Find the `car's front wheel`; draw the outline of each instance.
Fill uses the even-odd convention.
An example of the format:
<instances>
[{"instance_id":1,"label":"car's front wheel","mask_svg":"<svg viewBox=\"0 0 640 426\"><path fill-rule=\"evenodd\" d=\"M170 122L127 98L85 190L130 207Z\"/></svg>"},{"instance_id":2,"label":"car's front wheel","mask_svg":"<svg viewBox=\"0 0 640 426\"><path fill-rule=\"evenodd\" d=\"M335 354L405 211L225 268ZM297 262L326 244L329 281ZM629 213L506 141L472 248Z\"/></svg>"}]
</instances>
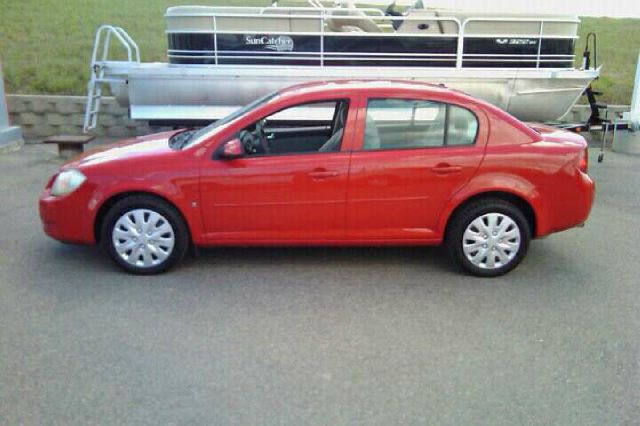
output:
<instances>
[{"instance_id":1,"label":"car's front wheel","mask_svg":"<svg viewBox=\"0 0 640 426\"><path fill-rule=\"evenodd\" d=\"M519 208L507 201L499 199L486 199L475 202L456 214L453 218L448 229L446 243L451 256L456 263L467 271L477 276L490 277L502 275L514 269L522 260L527 252L531 236L530 228L527 220Z\"/></svg>"},{"instance_id":2,"label":"car's front wheel","mask_svg":"<svg viewBox=\"0 0 640 426\"><path fill-rule=\"evenodd\" d=\"M128 272L139 274L153 274L166 271L183 258L188 248L189 242L189 236L187 228L181 216L174 207L163 201L149 196L137 195L124 198L115 203L105 217L102 229L102 239L110 256L116 264Z\"/></svg>"}]
</instances>

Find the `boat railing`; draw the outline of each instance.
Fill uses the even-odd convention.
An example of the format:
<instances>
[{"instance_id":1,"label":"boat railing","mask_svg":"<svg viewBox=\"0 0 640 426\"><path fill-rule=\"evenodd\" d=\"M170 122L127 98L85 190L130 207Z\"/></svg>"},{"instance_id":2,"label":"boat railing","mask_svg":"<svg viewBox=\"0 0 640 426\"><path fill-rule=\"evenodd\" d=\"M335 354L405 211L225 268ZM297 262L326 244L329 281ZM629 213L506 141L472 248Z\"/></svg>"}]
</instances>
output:
<instances>
[{"instance_id":1,"label":"boat railing","mask_svg":"<svg viewBox=\"0 0 640 426\"><path fill-rule=\"evenodd\" d=\"M433 34L381 32L372 33L360 32L333 32L326 29L327 20L350 21L360 16L329 14L333 11L342 11L346 9L326 9L318 9L318 15L265 13L251 14L232 13L200 14L189 14L189 16L211 16L213 25L212 31L207 31L213 33L213 51L207 50L194 50L168 49L168 58L189 58L212 59L214 65L219 65L222 59L269 59L276 56L294 60L305 60L312 59L319 60L320 66L324 66L328 59L334 59L338 55L343 60L365 60L362 56L378 57L374 60L385 60L382 56L387 56L386 60L392 60L393 56L401 57L405 61L418 61L422 58L437 58L441 60L456 63L456 53L377 53L369 52L365 53L355 52L330 52L325 49L325 40L327 36L345 35L350 36L414 37L429 38L458 38L462 24L456 17L428 17L428 21L449 22L454 23L457 29L454 33L444 34ZM278 35L292 35L317 36L319 40L319 50L315 52L296 52L292 51L280 52L269 51L269 56L239 55L239 51L227 51L219 49L219 36L226 34L237 34L241 32L248 34L266 34L252 27L249 21L258 19L296 19L314 21L318 23L316 31L269 31ZM386 16L378 9L364 9L360 8L356 10L366 13L364 17L372 19L382 28L392 28L393 20L412 21L425 21L424 17L396 17ZM219 29L219 20L226 18L242 18L248 20L246 29L224 30ZM166 31L166 33L201 33L204 31ZM309 10L309 8L292 8L287 9Z\"/></svg>"},{"instance_id":2,"label":"boat railing","mask_svg":"<svg viewBox=\"0 0 640 426\"><path fill-rule=\"evenodd\" d=\"M125 50L127 54L127 59L130 63L131 61L140 62L140 54L138 45L136 43L123 28L110 25L102 25L97 29L91 58L92 65L98 62L98 52L102 46L102 54L101 61L107 61L110 51L110 41L112 36L114 36Z\"/></svg>"},{"instance_id":3,"label":"boat railing","mask_svg":"<svg viewBox=\"0 0 640 426\"><path fill-rule=\"evenodd\" d=\"M544 55L541 53L542 43L544 39L565 39L576 40L580 37L576 35L545 34L545 23L564 24L578 24L581 22L577 19L557 18L546 18L542 19L532 18L517 18L513 17L509 18L493 17L472 17L466 19L462 25L460 33L460 38L458 46L458 67L461 67L461 59L484 62L489 62L495 59L498 54L465 54L463 50L464 42L464 37L499 38L533 38L537 39L537 53L535 54L536 68L545 62L553 62L558 61L575 63L575 53L563 55ZM466 32L466 27L473 22L497 22L532 23L539 25L537 34L474 34ZM524 58L509 59L500 57L500 61L526 61L535 55L525 55L521 54L517 55ZM468 58L476 55L479 58ZM504 56L516 56L514 55L501 55Z\"/></svg>"},{"instance_id":4,"label":"boat railing","mask_svg":"<svg viewBox=\"0 0 640 426\"><path fill-rule=\"evenodd\" d=\"M90 69L90 76L88 84L87 99L83 124L83 128L85 132L96 127L98 114L100 110L103 93L103 84L124 83L124 79L111 76L106 78L105 73L105 66L110 62L109 57L111 50L111 37L113 36L125 50L127 57L127 62L134 63L140 63L140 54L138 45L123 28L109 25L101 25L96 32L91 58Z\"/></svg>"},{"instance_id":5,"label":"boat railing","mask_svg":"<svg viewBox=\"0 0 640 426\"><path fill-rule=\"evenodd\" d=\"M317 9L300 7L287 8L287 13L280 13L272 8L256 8L258 13L240 13L229 8L220 7L216 13L188 13L177 17L210 16L212 21L211 29L203 30L175 29L166 31L168 35L180 33L211 33L213 37L213 50L168 49L169 59L198 59L209 65L222 65L227 60L257 60L283 59L302 62L316 61L322 67L337 60L346 61L396 61L410 62L432 60L450 64L449 67L461 68L472 67L477 68L491 62L527 64L526 68L556 68L556 66L544 66L550 63L567 65L561 68L573 68L575 53L551 54L542 51L543 42L548 39L569 40L573 43L578 37L575 33L559 34L545 33L547 26L561 24L578 24L580 20L567 18L536 18L470 17L462 21L456 17L423 15L413 16L385 16L380 9L357 9L362 15L342 14L350 9L336 8ZM326 50L326 38L335 36L360 37L415 37L454 41L456 48L445 53L433 52L407 52L398 53L369 50L365 53L346 50ZM249 50L224 50L220 44L220 37L231 34L289 36L299 36L318 37L318 49L312 51L274 50L265 51ZM469 38L497 39L496 42L511 44L527 43L536 48L525 53L474 53L465 48ZM317 25L310 24L308 30L300 31L277 30L261 31L255 20L265 19L292 19L317 23ZM327 22L351 21L355 19L370 19L381 29L378 33L361 31L345 32L329 31ZM494 22L498 24L529 24L529 28L535 25L536 31L499 33L477 32L469 29L472 24ZM437 22L441 29L440 33L421 31L392 32L393 23L400 21L404 25L413 22ZM236 18L241 24L235 23L233 29L228 29L228 25L219 25L225 20ZM447 24L447 31L442 31L442 24ZM310 14L302 12L312 11L317 13Z\"/></svg>"}]
</instances>

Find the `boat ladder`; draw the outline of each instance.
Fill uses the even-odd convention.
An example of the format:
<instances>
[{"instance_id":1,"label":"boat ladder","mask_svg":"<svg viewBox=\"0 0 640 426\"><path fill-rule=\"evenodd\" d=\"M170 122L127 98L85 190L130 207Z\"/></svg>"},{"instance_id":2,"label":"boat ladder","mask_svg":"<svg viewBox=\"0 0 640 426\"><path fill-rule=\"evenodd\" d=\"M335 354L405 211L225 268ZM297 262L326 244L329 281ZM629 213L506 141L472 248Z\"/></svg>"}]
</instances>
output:
<instances>
[{"instance_id":1,"label":"boat ladder","mask_svg":"<svg viewBox=\"0 0 640 426\"><path fill-rule=\"evenodd\" d=\"M104 25L99 27L96 33L92 54L90 66L90 76L87 88L87 99L83 127L85 132L95 128L97 124L97 117L100 110L101 102L103 94L103 84L118 83L126 83L126 79L122 77L109 77L105 76L105 70L109 63L109 57L111 37L114 36L125 49L128 63L140 63L140 58L139 49L137 45L124 29L120 27L108 25ZM98 56L101 50L101 57Z\"/></svg>"}]
</instances>

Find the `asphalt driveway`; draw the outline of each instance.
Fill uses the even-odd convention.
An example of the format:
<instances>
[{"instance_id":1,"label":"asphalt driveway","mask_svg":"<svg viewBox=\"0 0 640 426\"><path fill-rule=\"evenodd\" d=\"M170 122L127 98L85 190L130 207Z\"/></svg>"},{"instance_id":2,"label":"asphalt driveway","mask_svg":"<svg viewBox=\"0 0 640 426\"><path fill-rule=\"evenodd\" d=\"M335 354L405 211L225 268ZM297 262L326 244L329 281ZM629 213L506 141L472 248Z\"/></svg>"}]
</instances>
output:
<instances>
[{"instance_id":1,"label":"asphalt driveway","mask_svg":"<svg viewBox=\"0 0 640 426\"><path fill-rule=\"evenodd\" d=\"M534 242L524 263L508 276L489 280L469 277L454 270L441 250L432 248L300 249L212 249L162 277L135 277L120 273L98 249L64 245L47 238L40 229L36 200L47 179L58 165L49 149L31 145L0 158L0 424L360 424L526 424L593 425L638 424L640 407L640 157L608 153L603 164L597 164L593 154L590 171L598 183L597 198L588 226Z\"/></svg>"}]
</instances>

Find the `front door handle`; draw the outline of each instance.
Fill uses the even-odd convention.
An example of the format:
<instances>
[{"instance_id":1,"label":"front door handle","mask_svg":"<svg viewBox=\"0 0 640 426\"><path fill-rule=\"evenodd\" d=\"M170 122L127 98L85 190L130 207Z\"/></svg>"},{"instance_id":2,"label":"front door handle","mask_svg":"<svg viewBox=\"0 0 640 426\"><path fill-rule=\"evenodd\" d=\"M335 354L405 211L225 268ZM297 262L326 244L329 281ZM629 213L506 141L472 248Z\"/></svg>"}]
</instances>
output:
<instances>
[{"instance_id":1,"label":"front door handle","mask_svg":"<svg viewBox=\"0 0 640 426\"><path fill-rule=\"evenodd\" d=\"M435 174L440 175L447 175L451 174L458 173L463 170L461 166L450 165L446 163L443 164L439 164L432 168L431 167L431 171Z\"/></svg>"},{"instance_id":2,"label":"front door handle","mask_svg":"<svg viewBox=\"0 0 640 426\"><path fill-rule=\"evenodd\" d=\"M310 171L309 176L313 179L325 179L338 176L338 172L336 171L320 170L316 170L311 172Z\"/></svg>"}]
</instances>

